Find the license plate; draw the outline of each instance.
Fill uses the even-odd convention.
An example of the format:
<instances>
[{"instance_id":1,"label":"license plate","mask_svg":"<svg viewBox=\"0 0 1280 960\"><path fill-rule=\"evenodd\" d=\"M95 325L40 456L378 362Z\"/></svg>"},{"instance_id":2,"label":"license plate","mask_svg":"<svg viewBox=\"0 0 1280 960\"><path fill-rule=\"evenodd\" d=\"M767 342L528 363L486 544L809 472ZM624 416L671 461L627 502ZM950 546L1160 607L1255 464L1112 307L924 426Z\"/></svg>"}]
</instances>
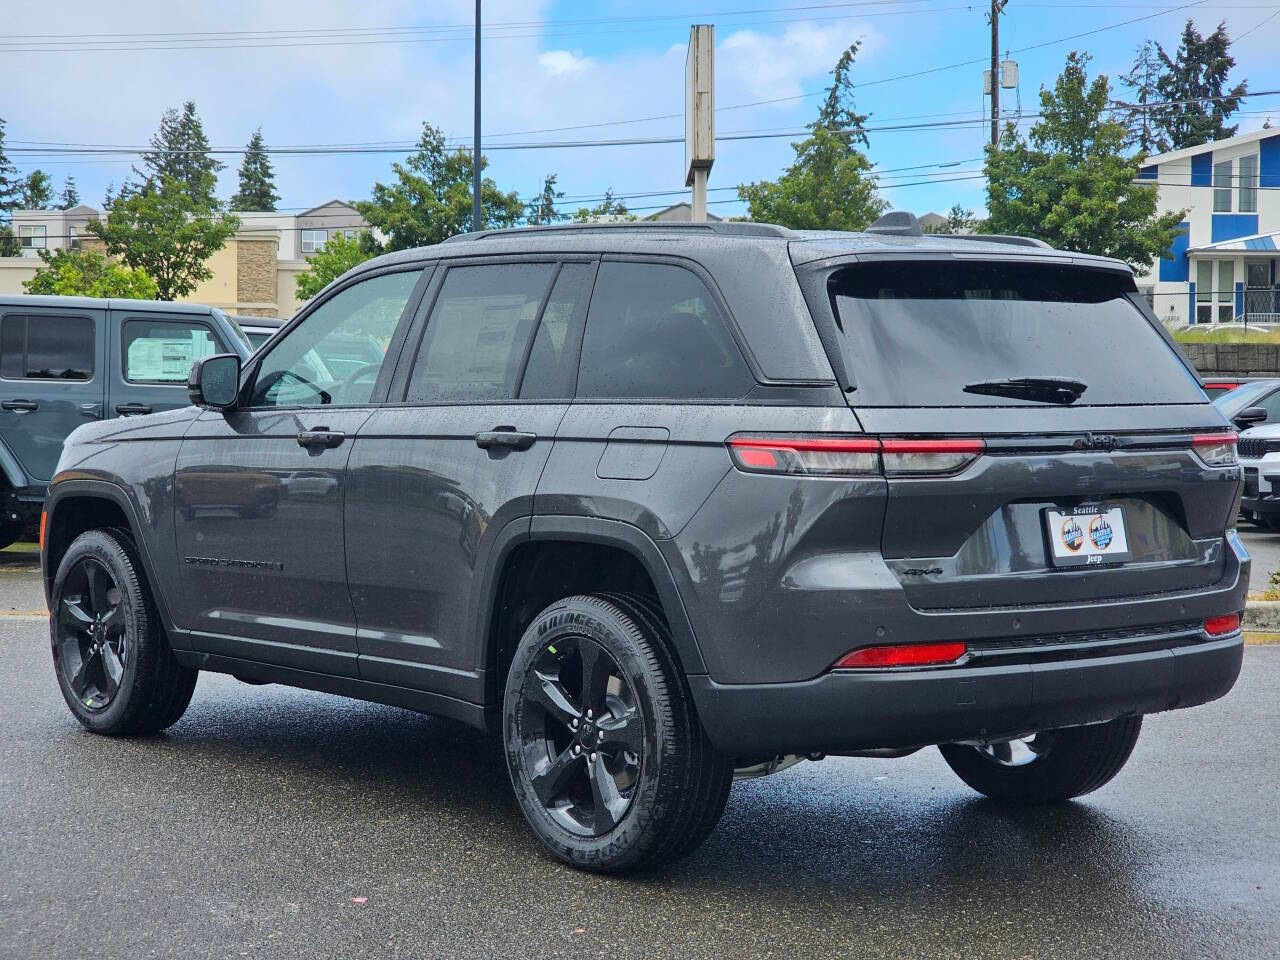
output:
<instances>
[{"instance_id":1,"label":"license plate","mask_svg":"<svg viewBox=\"0 0 1280 960\"><path fill-rule=\"evenodd\" d=\"M1123 509L1119 506L1085 505L1066 512L1049 509L1044 511L1046 531L1050 545L1053 565L1061 567L1110 564L1130 560L1131 556L1124 523Z\"/></svg>"}]
</instances>

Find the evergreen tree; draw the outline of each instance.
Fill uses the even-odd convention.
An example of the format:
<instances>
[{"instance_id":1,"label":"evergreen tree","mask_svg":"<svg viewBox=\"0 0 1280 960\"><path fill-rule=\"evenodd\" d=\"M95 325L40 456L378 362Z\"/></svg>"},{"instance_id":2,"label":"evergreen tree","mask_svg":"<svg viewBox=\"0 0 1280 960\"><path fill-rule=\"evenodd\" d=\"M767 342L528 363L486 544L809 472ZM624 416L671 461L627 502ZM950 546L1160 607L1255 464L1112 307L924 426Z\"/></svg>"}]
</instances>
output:
<instances>
[{"instance_id":1,"label":"evergreen tree","mask_svg":"<svg viewBox=\"0 0 1280 960\"><path fill-rule=\"evenodd\" d=\"M555 190L557 175L553 173L545 175L540 193L527 206L526 223L530 225L548 224L563 221L569 219L568 214L558 212L555 203L564 196L564 192Z\"/></svg>"},{"instance_id":2,"label":"evergreen tree","mask_svg":"<svg viewBox=\"0 0 1280 960\"><path fill-rule=\"evenodd\" d=\"M868 115L856 113L853 106L853 85L850 74L860 43L856 41L842 54L833 71L833 80L816 120L809 125L810 137L792 146L797 158L778 180L739 185L738 197L748 203L750 219L802 229L860 230L876 219L887 205L876 193L876 181L866 154L857 147L869 145L864 125Z\"/></svg>"},{"instance_id":3,"label":"evergreen tree","mask_svg":"<svg viewBox=\"0 0 1280 960\"><path fill-rule=\"evenodd\" d=\"M637 219L629 216L628 210L625 200L615 197L611 186L606 191L600 203L591 208L582 207L571 217L575 223L588 223L600 221L603 217L626 217L630 219Z\"/></svg>"},{"instance_id":4,"label":"evergreen tree","mask_svg":"<svg viewBox=\"0 0 1280 960\"><path fill-rule=\"evenodd\" d=\"M1029 142L1022 139L1013 123L1007 125L999 147L986 147L989 218L979 226L983 233L1026 235L1043 239L1055 247L1122 259L1139 271L1170 249L1184 211L1157 215L1158 193L1146 185L1135 185L1141 158L1125 150L1126 126L1105 116L1110 94L1108 78L1100 74L1090 85L1087 75L1088 54L1072 53L1053 90L1040 90L1041 119L1031 128Z\"/></svg>"},{"instance_id":5,"label":"evergreen tree","mask_svg":"<svg viewBox=\"0 0 1280 960\"><path fill-rule=\"evenodd\" d=\"M134 173L142 179L142 190L160 189L166 179L172 179L185 189L198 206L212 211L220 206L215 195L218 174L225 166L209 154L210 146L193 101L186 101L181 111L172 108L165 112L158 131L150 140L152 150L142 154L143 171L134 167ZM131 191L125 186L117 199L126 198Z\"/></svg>"},{"instance_id":6,"label":"evergreen tree","mask_svg":"<svg viewBox=\"0 0 1280 960\"><path fill-rule=\"evenodd\" d=\"M1172 58L1159 43L1156 48L1162 72L1155 84L1159 100L1169 104L1152 110L1157 145L1162 152L1195 146L1236 135L1237 125L1226 125L1226 121L1238 108L1247 91L1247 80L1227 89L1228 75L1236 60L1229 54L1230 40L1222 22L1210 36L1202 37L1188 18L1177 50Z\"/></svg>"},{"instance_id":7,"label":"evergreen tree","mask_svg":"<svg viewBox=\"0 0 1280 960\"><path fill-rule=\"evenodd\" d=\"M4 151L5 127L5 121L0 118L0 213L7 213L20 203L22 195L23 181L17 169L8 159Z\"/></svg>"},{"instance_id":8,"label":"evergreen tree","mask_svg":"<svg viewBox=\"0 0 1280 960\"><path fill-rule=\"evenodd\" d=\"M58 207L63 210L68 210L80 204L80 198L76 184L73 175L66 176L62 190L58 200Z\"/></svg>"},{"instance_id":9,"label":"evergreen tree","mask_svg":"<svg viewBox=\"0 0 1280 960\"><path fill-rule=\"evenodd\" d=\"M20 203L23 209L40 210L48 208L53 200L53 188L51 178L41 170L37 169L31 172L23 183Z\"/></svg>"},{"instance_id":10,"label":"evergreen tree","mask_svg":"<svg viewBox=\"0 0 1280 960\"><path fill-rule=\"evenodd\" d=\"M230 200L230 209L236 211L274 211L280 198L275 191L274 176L260 127L258 128L247 145L239 172L239 190Z\"/></svg>"},{"instance_id":11,"label":"evergreen tree","mask_svg":"<svg viewBox=\"0 0 1280 960\"><path fill-rule=\"evenodd\" d=\"M1132 91L1133 103L1127 104L1124 122L1128 132L1126 145L1148 155L1159 151L1152 110L1148 105L1160 101L1160 96L1157 90L1157 82L1161 74L1161 64L1156 43L1148 38L1138 48L1133 69L1120 79L1121 84Z\"/></svg>"}]
</instances>

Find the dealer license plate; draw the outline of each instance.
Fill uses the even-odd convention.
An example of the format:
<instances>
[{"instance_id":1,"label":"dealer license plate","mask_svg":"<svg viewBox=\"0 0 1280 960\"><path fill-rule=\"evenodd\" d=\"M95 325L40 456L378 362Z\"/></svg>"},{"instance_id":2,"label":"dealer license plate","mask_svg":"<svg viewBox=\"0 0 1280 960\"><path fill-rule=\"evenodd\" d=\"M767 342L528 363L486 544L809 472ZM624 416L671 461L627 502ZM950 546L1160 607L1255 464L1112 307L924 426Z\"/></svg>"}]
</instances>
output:
<instances>
[{"instance_id":1,"label":"dealer license plate","mask_svg":"<svg viewBox=\"0 0 1280 960\"><path fill-rule=\"evenodd\" d=\"M1124 521L1123 510L1120 506L1084 505L1065 512L1049 509L1044 511L1045 527L1050 546L1053 565L1061 567L1099 565L1123 562L1131 559Z\"/></svg>"}]
</instances>

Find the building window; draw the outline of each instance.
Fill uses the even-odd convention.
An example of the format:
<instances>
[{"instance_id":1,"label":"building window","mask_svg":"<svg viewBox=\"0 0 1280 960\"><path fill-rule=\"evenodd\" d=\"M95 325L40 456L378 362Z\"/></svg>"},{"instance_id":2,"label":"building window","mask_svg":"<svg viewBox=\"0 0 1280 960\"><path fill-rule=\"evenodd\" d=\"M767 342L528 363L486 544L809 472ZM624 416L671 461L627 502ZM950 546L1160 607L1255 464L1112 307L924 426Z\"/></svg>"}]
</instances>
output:
<instances>
[{"instance_id":1,"label":"building window","mask_svg":"<svg viewBox=\"0 0 1280 960\"><path fill-rule=\"evenodd\" d=\"M1232 208L1232 160L1213 164L1213 185L1214 189L1213 202L1213 212L1230 212Z\"/></svg>"},{"instance_id":2,"label":"building window","mask_svg":"<svg viewBox=\"0 0 1280 960\"><path fill-rule=\"evenodd\" d=\"M75 226L69 226L68 231L68 241L71 249L80 249L80 243Z\"/></svg>"},{"instance_id":3,"label":"building window","mask_svg":"<svg viewBox=\"0 0 1280 960\"><path fill-rule=\"evenodd\" d=\"M302 249L303 253L313 253L323 249L327 238L327 230L309 230L305 229L301 231Z\"/></svg>"},{"instance_id":4,"label":"building window","mask_svg":"<svg viewBox=\"0 0 1280 960\"><path fill-rule=\"evenodd\" d=\"M349 239L353 239L357 237L360 231L356 229L346 229L342 231L344 238Z\"/></svg>"},{"instance_id":5,"label":"building window","mask_svg":"<svg viewBox=\"0 0 1280 960\"><path fill-rule=\"evenodd\" d=\"M1259 157L1255 155L1241 157L1239 162L1238 211L1248 213L1257 212L1258 208L1257 200Z\"/></svg>"},{"instance_id":6,"label":"building window","mask_svg":"<svg viewBox=\"0 0 1280 960\"><path fill-rule=\"evenodd\" d=\"M1221 260L1218 266L1218 281L1217 298L1218 303L1217 318L1219 322L1228 322L1234 320L1234 260Z\"/></svg>"},{"instance_id":7,"label":"building window","mask_svg":"<svg viewBox=\"0 0 1280 960\"><path fill-rule=\"evenodd\" d=\"M1196 324L1212 322L1212 304L1197 304L1196 313Z\"/></svg>"},{"instance_id":8,"label":"building window","mask_svg":"<svg viewBox=\"0 0 1280 960\"><path fill-rule=\"evenodd\" d=\"M1197 261L1196 282L1196 302L1211 302L1213 298L1213 262L1206 260Z\"/></svg>"},{"instance_id":9,"label":"building window","mask_svg":"<svg viewBox=\"0 0 1280 960\"><path fill-rule=\"evenodd\" d=\"M43 225L19 225L19 236L22 249L46 249L47 227Z\"/></svg>"}]
</instances>

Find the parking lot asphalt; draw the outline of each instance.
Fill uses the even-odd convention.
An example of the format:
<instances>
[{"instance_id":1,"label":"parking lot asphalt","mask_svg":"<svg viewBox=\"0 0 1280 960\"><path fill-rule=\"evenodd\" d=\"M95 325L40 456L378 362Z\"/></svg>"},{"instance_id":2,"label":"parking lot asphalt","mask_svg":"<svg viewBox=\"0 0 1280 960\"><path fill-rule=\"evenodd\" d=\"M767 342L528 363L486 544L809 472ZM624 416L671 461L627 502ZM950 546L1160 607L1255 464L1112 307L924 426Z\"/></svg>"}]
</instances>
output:
<instances>
[{"instance_id":1,"label":"parking lot asphalt","mask_svg":"<svg viewBox=\"0 0 1280 960\"><path fill-rule=\"evenodd\" d=\"M1249 647L1241 683L1223 702L1150 718L1130 763L1113 783L1083 801L1049 809L1015 810L976 797L928 749L904 760L833 759L736 785L721 825L693 857L656 873L622 880L573 872L539 855L511 798L498 742L459 724L330 696L204 674L188 714L164 736L116 741L84 732L67 712L53 679L45 624L11 617L0 621L0 812L0 955L7 958L446 957L796 957L1273 958L1280 953L1280 647Z\"/></svg>"},{"instance_id":2,"label":"parking lot asphalt","mask_svg":"<svg viewBox=\"0 0 1280 960\"><path fill-rule=\"evenodd\" d=\"M1251 593L1261 593L1267 589L1271 574L1280 568L1280 533L1248 524L1243 524L1238 528L1241 539L1253 560L1250 589Z\"/></svg>"}]
</instances>

